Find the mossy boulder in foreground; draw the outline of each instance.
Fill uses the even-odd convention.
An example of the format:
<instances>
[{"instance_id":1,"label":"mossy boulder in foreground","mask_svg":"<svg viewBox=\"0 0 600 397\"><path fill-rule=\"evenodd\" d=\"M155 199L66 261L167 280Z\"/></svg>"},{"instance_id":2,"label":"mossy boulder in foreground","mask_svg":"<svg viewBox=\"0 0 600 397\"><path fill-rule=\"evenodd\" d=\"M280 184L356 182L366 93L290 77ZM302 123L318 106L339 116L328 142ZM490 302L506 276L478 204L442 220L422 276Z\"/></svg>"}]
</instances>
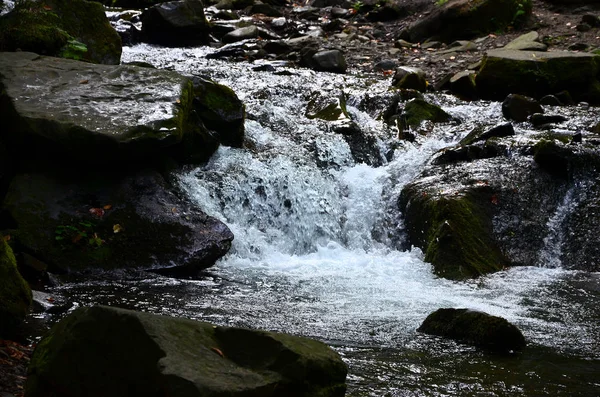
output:
<instances>
[{"instance_id":1,"label":"mossy boulder in foreground","mask_svg":"<svg viewBox=\"0 0 600 397\"><path fill-rule=\"evenodd\" d=\"M495 351L511 351L520 350L525 347L526 343L524 336L518 328L503 318L490 315L486 313L467 309L439 309L427 317L417 330L427 334L440 336L456 340Z\"/></svg>"},{"instance_id":2,"label":"mossy boulder in foreground","mask_svg":"<svg viewBox=\"0 0 600 397\"><path fill-rule=\"evenodd\" d=\"M538 99L546 95L555 94L567 90L575 101L585 101L595 104L600 104L600 84L598 77L600 70L600 56L595 54L564 51L543 52L539 51L523 51L498 49L488 51L484 59L476 78L477 89L481 98L485 99L502 100L509 94L522 94Z\"/></svg>"},{"instance_id":3,"label":"mossy boulder in foreground","mask_svg":"<svg viewBox=\"0 0 600 397\"><path fill-rule=\"evenodd\" d=\"M127 65L115 66L93 64L58 58L45 57L26 52L12 53L0 53L0 92L0 108L6 128L2 131L6 145L36 159L51 157L51 163L64 162L104 168L117 167L124 163L139 165L145 162L156 162L157 156L170 154L185 162L199 162L207 160L221 142L241 146L245 113L244 106L230 89L209 80L202 80L202 91L191 79L175 72Z\"/></svg>"},{"instance_id":4,"label":"mossy boulder in foreground","mask_svg":"<svg viewBox=\"0 0 600 397\"><path fill-rule=\"evenodd\" d=\"M0 51L14 51L18 49L53 56L61 56L79 59L95 63L112 64L119 64L122 50L121 40L118 34L111 26L104 12L103 6L99 3L81 0L44 0L36 2L32 1L18 3L13 11L0 19ZM78 43L82 43L85 47L81 47Z\"/></svg>"},{"instance_id":5,"label":"mossy boulder in foreground","mask_svg":"<svg viewBox=\"0 0 600 397\"><path fill-rule=\"evenodd\" d=\"M15 258L10 247L5 241L4 236L0 235L0 338L4 338L13 336L14 331L23 320L28 312L32 302L32 294L28 285L18 271Z\"/></svg>"},{"instance_id":6,"label":"mossy boulder in foreground","mask_svg":"<svg viewBox=\"0 0 600 397\"><path fill-rule=\"evenodd\" d=\"M37 347L31 360L26 388L26 397L68 396L73 397L152 397L167 396L190 397L235 396L254 397L342 397L345 393L346 366L337 353L324 344L310 339L277 333L216 326L206 323L101 306L78 309L51 329Z\"/></svg>"}]
</instances>

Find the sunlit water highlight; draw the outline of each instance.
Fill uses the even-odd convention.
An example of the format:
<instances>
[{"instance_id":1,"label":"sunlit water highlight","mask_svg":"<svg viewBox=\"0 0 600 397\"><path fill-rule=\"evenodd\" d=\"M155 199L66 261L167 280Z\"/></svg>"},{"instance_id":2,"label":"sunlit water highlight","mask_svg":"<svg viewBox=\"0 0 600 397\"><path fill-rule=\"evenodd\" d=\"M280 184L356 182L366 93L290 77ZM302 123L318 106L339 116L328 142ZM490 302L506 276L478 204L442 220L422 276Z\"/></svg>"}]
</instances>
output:
<instances>
[{"instance_id":1,"label":"sunlit water highlight","mask_svg":"<svg viewBox=\"0 0 600 397\"><path fill-rule=\"evenodd\" d=\"M567 271L558 266L514 268L469 282L453 282L435 277L418 249L399 251L393 242L402 238L402 224L395 207L400 188L417 175L434 152L460 139L476 124L494 125L501 121L499 103L464 103L452 98L431 97L465 122L452 129L436 126L431 138L397 147L389 163L377 168L354 163L347 143L322 123L303 117L307 93L341 88L349 95L350 112L363 129L379 133L382 153L388 152L391 133L381 123L355 107L364 92L385 92L389 80L320 74L305 70L294 70L291 77L251 71L249 65L236 65L204 60L205 49L162 49L143 45L125 49L124 61L138 60L188 73L202 73L232 87L247 106L249 117L245 127L254 150L220 148L207 165L180 174L180 186L205 212L226 222L236 236L232 250L201 280L174 280L132 272L93 275L64 285L61 291L82 305L99 302L210 321L214 323L282 331L322 339L336 348L350 365L349 395L366 396L477 395L595 395L600 383L600 339L598 325L600 309L600 275ZM531 346L521 354L499 358L467 347L417 334L416 329L429 313L441 307L468 307L504 317L522 329ZM326 155L328 167L316 166L317 157ZM585 116L575 123L586 124Z\"/></svg>"}]
</instances>

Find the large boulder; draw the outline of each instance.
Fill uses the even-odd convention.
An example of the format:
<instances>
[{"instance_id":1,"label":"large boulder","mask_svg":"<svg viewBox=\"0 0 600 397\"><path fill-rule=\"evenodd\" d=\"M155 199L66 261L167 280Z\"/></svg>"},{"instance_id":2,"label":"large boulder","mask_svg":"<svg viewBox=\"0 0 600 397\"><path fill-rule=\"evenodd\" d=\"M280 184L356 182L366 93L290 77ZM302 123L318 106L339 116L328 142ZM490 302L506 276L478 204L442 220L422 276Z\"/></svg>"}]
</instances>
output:
<instances>
[{"instance_id":1,"label":"large boulder","mask_svg":"<svg viewBox=\"0 0 600 397\"><path fill-rule=\"evenodd\" d=\"M13 336L16 329L26 316L32 303L32 293L28 285L18 271L15 258L12 250L6 242L4 236L0 234L0 338L5 338Z\"/></svg>"},{"instance_id":2,"label":"large boulder","mask_svg":"<svg viewBox=\"0 0 600 397\"><path fill-rule=\"evenodd\" d=\"M3 129L1 138L15 150L20 151L20 157L38 161L45 158L52 163L81 164L94 168L119 168L124 164L137 165L156 162L157 156L169 154L182 160L198 162L207 160L221 141L238 147L243 135L244 106L231 90L208 80L194 81L175 72L127 65L116 66L98 65L22 52L18 53L0 53L0 103L4 125L11 127Z\"/></svg>"},{"instance_id":3,"label":"large boulder","mask_svg":"<svg viewBox=\"0 0 600 397\"><path fill-rule=\"evenodd\" d=\"M483 312L465 309L459 309L443 308L434 312L426 318L418 329L419 332L449 338L491 350L504 352L522 350L526 344L525 338L519 329L502 317L493 316Z\"/></svg>"},{"instance_id":4,"label":"large boulder","mask_svg":"<svg viewBox=\"0 0 600 397\"><path fill-rule=\"evenodd\" d=\"M90 172L83 170L72 169L64 172L18 174L12 180L2 208L13 223L13 228L8 230L22 251L48 264L53 272L75 271L87 268L102 268L107 269L129 267L161 269L163 274L180 275L194 275L213 264L229 250L233 236L230 230L221 222L205 214L191 204L172 193L169 185L159 173L145 170L125 177L125 170L118 173Z\"/></svg>"},{"instance_id":5,"label":"large boulder","mask_svg":"<svg viewBox=\"0 0 600 397\"><path fill-rule=\"evenodd\" d=\"M161 3L149 8L141 15L142 27L142 40L146 42L156 44L168 46L190 46L203 45L209 43L209 38L210 26L205 16L203 3L199 0L181 0Z\"/></svg>"},{"instance_id":6,"label":"large boulder","mask_svg":"<svg viewBox=\"0 0 600 397\"><path fill-rule=\"evenodd\" d=\"M121 40L117 32L111 27L101 4L82 0L45 0L36 2L19 2L13 11L0 19L0 51L13 51L17 50L28 51L54 56L59 56L106 64L119 64L122 50Z\"/></svg>"},{"instance_id":7,"label":"large boulder","mask_svg":"<svg viewBox=\"0 0 600 397\"><path fill-rule=\"evenodd\" d=\"M426 261L431 262L437 275L453 279L471 277L503 269L506 265L555 266L591 271L599 271L600 251L592 236L600 223L598 196L594 195L600 188L600 152L594 142L585 138L577 144L568 137L543 133L525 138L515 134L512 128L498 127L491 131L470 137L461 144L440 151L419 177L404 187L399 202L400 209L403 213L409 244L423 249ZM548 252L552 252L552 258L547 257Z\"/></svg>"},{"instance_id":8,"label":"large boulder","mask_svg":"<svg viewBox=\"0 0 600 397\"><path fill-rule=\"evenodd\" d=\"M555 94L565 90L569 92L572 98L578 101L585 101L595 104L600 103L600 83L598 79L598 74L600 70L600 56L596 54L564 51L543 52L539 51L525 51L498 49L487 52L476 78L477 89L482 98L489 99L502 100L509 94L522 94L538 99L549 94Z\"/></svg>"},{"instance_id":9,"label":"large boulder","mask_svg":"<svg viewBox=\"0 0 600 397\"><path fill-rule=\"evenodd\" d=\"M421 42L432 37L448 43L455 40L472 38L507 28L511 25L517 25L525 21L530 14L532 5L530 0L450 0L435 8L428 16L420 19L408 28L408 39L412 42Z\"/></svg>"},{"instance_id":10,"label":"large boulder","mask_svg":"<svg viewBox=\"0 0 600 397\"><path fill-rule=\"evenodd\" d=\"M28 372L25 395L29 397L56 396L85 397L157 397L161 396L196 397L238 396L251 397L344 397L347 368L337 353L323 343L310 339L277 333L216 326L206 323L101 306L78 309L52 328L35 349Z\"/></svg>"}]
</instances>

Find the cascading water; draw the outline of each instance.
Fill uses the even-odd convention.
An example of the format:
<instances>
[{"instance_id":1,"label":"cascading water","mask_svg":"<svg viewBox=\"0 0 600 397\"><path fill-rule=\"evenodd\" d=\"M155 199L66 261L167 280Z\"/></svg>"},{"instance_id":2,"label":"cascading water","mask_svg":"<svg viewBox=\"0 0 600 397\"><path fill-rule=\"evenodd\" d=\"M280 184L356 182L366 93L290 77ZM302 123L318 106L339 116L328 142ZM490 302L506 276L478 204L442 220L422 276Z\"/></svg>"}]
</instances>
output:
<instances>
[{"instance_id":1,"label":"cascading water","mask_svg":"<svg viewBox=\"0 0 600 397\"><path fill-rule=\"evenodd\" d=\"M381 153L389 152L386 142L392 132L356 107L364 93L385 92L390 82L294 70L290 77L251 71L251 67L205 60L205 49L165 49L143 45L125 49L124 61L145 61L187 73L202 73L232 87L247 105L246 135L253 149L220 148L207 165L179 174L180 187L206 212L226 222L235 235L233 247L204 280L174 280L153 276L125 273L118 282L113 274L103 274L66 284L58 290L80 304L106 303L206 320L222 324L268 329L315 337L333 345L350 365L349 396L485 395L558 395L568 386L570 395L587 395L600 386L597 374L600 356L597 320L600 297L595 276L556 268L530 267L516 268L468 282L453 282L435 277L418 249L399 251L393 242L401 239L402 227L395 206L401 187L417 175L434 152L460 139L475 124L493 125L500 121L499 104L464 103L451 98L430 98L444 101L446 110L464 120L463 125L449 129L435 126L430 138L420 140L418 145L401 144L380 168L354 162L349 145L340 135L329 131L326 123L304 117L306 98L316 92L342 90L349 96L349 112L363 130L377 133ZM417 334L415 330L428 313L441 307L469 307L507 318L522 328L531 345L528 355L495 358L473 349ZM558 212L552 224L561 224Z\"/></svg>"}]
</instances>

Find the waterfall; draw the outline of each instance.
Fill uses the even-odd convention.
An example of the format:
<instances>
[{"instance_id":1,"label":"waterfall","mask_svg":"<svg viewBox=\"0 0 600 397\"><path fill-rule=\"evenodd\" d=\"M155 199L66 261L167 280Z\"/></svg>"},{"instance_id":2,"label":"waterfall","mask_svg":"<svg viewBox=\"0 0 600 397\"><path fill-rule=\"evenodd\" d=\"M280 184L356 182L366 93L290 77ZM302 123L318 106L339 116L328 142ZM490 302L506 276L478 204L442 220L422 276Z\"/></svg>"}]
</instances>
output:
<instances>
[{"instance_id":1,"label":"waterfall","mask_svg":"<svg viewBox=\"0 0 600 397\"><path fill-rule=\"evenodd\" d=\"M562 200L557 207L554 213L550 218L547 223L548 232L546 236L543 240L543 246L539 254L538 265L542 267L553 268L562 268L562 247L568 232L563 225L566 217L574 211L580 201L584 199L585 189L583 182L575 182L567 191Z\"/></svg>"}]
</instances>

